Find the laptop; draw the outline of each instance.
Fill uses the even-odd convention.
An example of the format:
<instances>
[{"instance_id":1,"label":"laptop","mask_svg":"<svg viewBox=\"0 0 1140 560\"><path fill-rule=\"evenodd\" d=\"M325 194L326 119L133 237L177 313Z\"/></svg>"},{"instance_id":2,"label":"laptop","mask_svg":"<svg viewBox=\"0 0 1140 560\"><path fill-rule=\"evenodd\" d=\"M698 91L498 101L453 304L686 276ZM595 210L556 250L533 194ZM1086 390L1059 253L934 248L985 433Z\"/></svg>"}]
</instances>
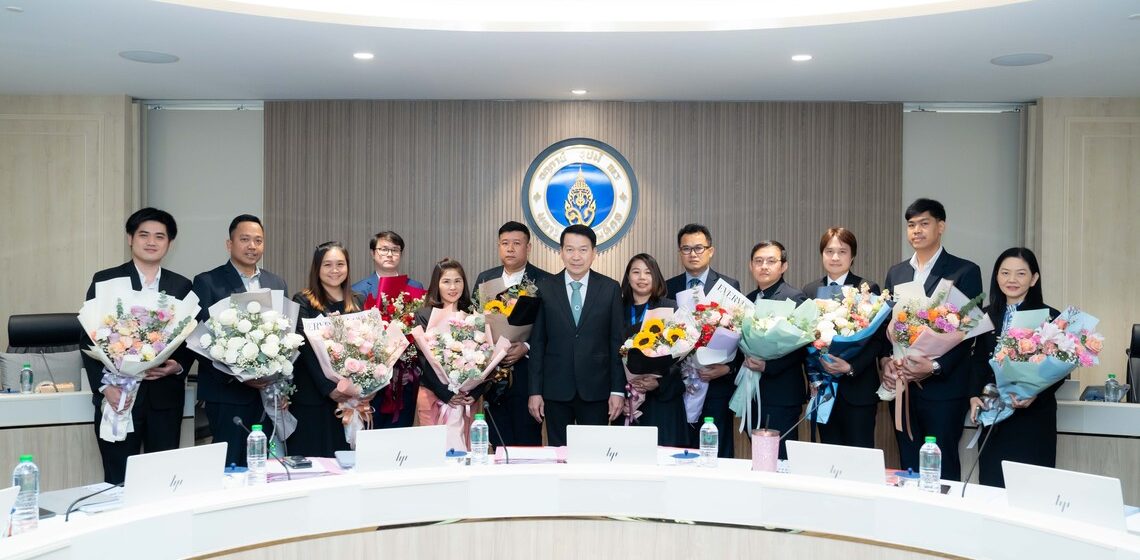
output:
<instances>
[{"instance_id":1,"label":"laptop","mask_svg":"<svg viewBox=\"0 0 1140 560\"><path fill-rule=\"evenodd\" d=\"M568 425L567 430L567 464L606 464L657 465L657 428L650 426L600 426Z\"/></svg>"},{"instance_id":2,"label":"laptop","mask_svg":"<svg viewBox=\"0 0 1140 560\"><path fill-rule=\"evenodd\" d=\"M881 485L885 484L886 474L883 450L796 441L786 441L788 459L787 464L789 473L797 475L819 477Z\"/></svg>"},{"instance_id":3,"label":"laptop","mask_svg":"<svg viewBox=\"0 0 1140 560\"><path fill-rule=\"evenodd\" d=\"M223 489L227 443L221 443L129 456L127 462L122 500L123 506L131 506L161 501L168 499Z\"/></svg>"},{"instance_id":4,"label":"laptop","mask_svg":"<svg viewBox=\"0 0 1140 560\"><path fill-rule=\"evenodd\" d=\"M1125 531L1126 527L1121 483L1119 479L1007 461L1002 461L1008 506L1061 518L1093 524L1103 527Z\"/></svg>"},{"instance_id":5,"label":"laptop","mask_svg":"<svg viewBox=\"0 0 1140 560\"><path fill-rule=\"evenodd\" d=\"M19 490L20 486L11 486L11 487L0 490L0 533L0 538L6 536L10 521L10 515L15 503Z\"/></svg>"},{"instance_id":6,"label":"laptop","mask_svg":"<svg viewBox=\"0 0 1140 560\"><path fill-rule=\"evenodd\" d=\"M357 433L354 472L370 472L429 467L443 467L447 446L446 439L448 427L440 425L376 430L362 430Z\"/></svg>"}]
</instances>

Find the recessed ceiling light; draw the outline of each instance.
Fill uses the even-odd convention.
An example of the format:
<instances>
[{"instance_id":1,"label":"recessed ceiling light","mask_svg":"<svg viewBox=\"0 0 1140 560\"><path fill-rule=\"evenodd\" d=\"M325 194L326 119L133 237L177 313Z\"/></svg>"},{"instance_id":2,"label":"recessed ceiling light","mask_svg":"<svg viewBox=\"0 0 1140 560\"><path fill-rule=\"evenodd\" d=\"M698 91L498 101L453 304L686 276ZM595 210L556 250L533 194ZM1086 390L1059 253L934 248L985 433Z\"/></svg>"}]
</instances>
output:
<instances>
[{"instance_id":1,"label":"recessed ceiling light","mask_svg":"<svg viewBox=\"0 0 1140 560\"><path fill-rule=\"evenodd\" d=\"M139 51L122 51L117 54L124 59L143 63L160 64L173 63L179 61L179 57L171 54L151 51L137 50Z\"/></svg>"},{"instance_id":2,"label":"recessed ceiling light","mask_svg":"<svg viewBox=\"0 0 1140 560\"><path fill-rule=\"evenodd\" d=\"M5 9L10 12L17 13L23 13L24 11L23 7L17 6L7 6Z\"/></svg>"},{"instance_id":3,"label":"recessed ceiling light","mask_svg":"<svg viewBox=\"0 0 1140 560\"><path fill-rule=\"evenodd\" d=\"M369 52L357 52L353 54L354 58L358 60L371 60L374 58L374 54Z\"/></svg>"},{"instance_id":4,"label":"recessed ceiling light","mask_svg":"<svg viewBox=\"0 0 1140 560\"><path fill-rule=\"evenodd\" d=\"M588 93L588 91L584 89L572 89L571 92L574 95L584 95Z\"/></svg>"},{"instance_id":5,"label":"recessed ceiling light","mask_svg":"<svg viewBox=\"0 0 1140 560\"><path fill-rule=\"evenodd\" d=\"M1019 53L1000 56L989 60L992 64L1000 66L1025 66L1041 64L1049 61L1053 59L1052 55L1041 53Z\"/></svg>"},{"instance_id":6,"label":"recessed ceiling light","mask_svg":"<svg viewBox=\"0 0 1140 560\"><path fill-rule=\"evenodd\" d=\"M804 62L812 60L813 56L809 54L796 54L791 57L792 60L796 62Z\"/></svg>"}]
</instances>

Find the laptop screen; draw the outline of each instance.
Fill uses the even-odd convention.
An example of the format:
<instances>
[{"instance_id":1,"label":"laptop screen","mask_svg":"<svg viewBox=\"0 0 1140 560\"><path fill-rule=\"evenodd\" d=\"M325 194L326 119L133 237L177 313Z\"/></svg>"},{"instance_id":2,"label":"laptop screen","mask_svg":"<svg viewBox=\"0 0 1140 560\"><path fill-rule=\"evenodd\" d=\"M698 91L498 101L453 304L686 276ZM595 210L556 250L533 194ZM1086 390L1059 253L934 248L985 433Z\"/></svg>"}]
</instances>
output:
<instances>
[{"instance_id":1,"label":"laptop screen","mask_svg":"<svg viewBox=\"0 0 1140 560\"><path fill-rule=\"evenodd\" d=\"M222 442L213 444L130 456L127 462L123 495L123 505L130 506L154 502L181 496L222 489L224 484L224 474L227 443Z\"/></svg>"}]
</instances>

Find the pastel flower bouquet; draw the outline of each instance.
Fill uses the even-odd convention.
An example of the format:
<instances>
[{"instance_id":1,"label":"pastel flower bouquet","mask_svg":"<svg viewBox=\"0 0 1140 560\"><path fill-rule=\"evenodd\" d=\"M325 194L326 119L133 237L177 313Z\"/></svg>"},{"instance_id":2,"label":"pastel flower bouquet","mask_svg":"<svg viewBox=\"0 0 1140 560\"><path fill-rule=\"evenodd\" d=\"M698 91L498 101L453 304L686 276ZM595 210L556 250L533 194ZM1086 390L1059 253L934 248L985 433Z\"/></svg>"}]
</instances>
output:
<instances>
[{"instance_id":1,"label":"pastel flower bouquet","mask_svg":"<svg viewBox=\"0 0 1140 560\"><path fill-rule=\"evenodd\" d=\"M1007 405L1012 405L1011 394L1022 400L1035 397L1047 388L1068 376L1076 367L1090 367L1100 362L1098 356L1103 348L1103 336L1095 331L1099 319L1070 306L1055 319L1050 322L1047 309L1014 312L1010 327L998 342L997 348L989 363L994 372L998 392ZM981 412L977 417L983 425L991 425L1006 419L1014 412L1011 406L1005 406L999 411L992 408Z\"/></svg>"},{"instance_id":2,"label":"pastel flower bouquet","mask_svg":"<svg viewBox=\"0 0 1140 560\"><path fill-rule=\"evenodd\" d=\"M305 335L313 349L325 377L336 384L338 391L349 396L348 400L339 404L335 413L342 421L347 442L354 448L356 434L361 429L371 428L372 422L371 398L390 383L394 375L395 365L409 343L398 322L388 322L383 320L379 311L375 308L360 312L309 319L302 319Z\"/></svg>"},{"instance_id":3,"label":"pastel flower bouquet","mask_svg":"<svg viewBox=\"0 0 1140 560\"><path fill-rule=\"evenodd\" d=\"M105 399L102 404L99 437L106 441L123 441L134 429L132 413L134 398L147 370L164 363L191 334L197 325L195 318L199 311L198 298L192 291L181 301L164 293L133 290L130 278L123 277L96 283L94 298L85 302L78 313L79 322L93 344L83 352L102 363L104 367L101 384L121 389L120 401L113 407Z\"/></svg>"}]
</instances>

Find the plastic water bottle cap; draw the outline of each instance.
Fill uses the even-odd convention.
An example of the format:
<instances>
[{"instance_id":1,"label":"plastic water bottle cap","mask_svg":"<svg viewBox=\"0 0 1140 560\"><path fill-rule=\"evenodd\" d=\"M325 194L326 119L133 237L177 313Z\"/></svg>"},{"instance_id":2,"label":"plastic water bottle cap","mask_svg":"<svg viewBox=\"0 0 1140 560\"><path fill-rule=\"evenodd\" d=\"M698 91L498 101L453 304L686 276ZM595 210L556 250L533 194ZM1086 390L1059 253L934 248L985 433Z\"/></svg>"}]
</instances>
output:
<instances>
[{"instance_id":1,"label":"plastic water bottle cap","mask_svg":"<svg viewBox=\"0 0 1140 560\"><path fill-rule=\"evenodd\" d=\"M474 416L474 419L477 420L483 420L484 418L484 414L480 413L476 413Z\"/></svg>"},{"instance_id":2,"label":"plastic water bottle cap","mask_svg":"<svg viewBox=\"0 0 1140 560\"><path fill-rule=\"evenodd\" d=\"M936 437L934 436L926 436L925 438L925 442L928 443L936 443Z\"/></svg>"},{"instance_id":3,"label":"plastic water bottle cap","mask_svg":"<svg viewBox=\"0 0 1140 560\"><path fill-rule=\"evenodd\" d=\"M27 454L25 455L21 455L19 459L20 464L21 463L28 462L33 462L33 455Z\"/></svg>"},{"instance_id":4,"label":"plastic water bottle cap","mask_svg":"<svg viewBox=\"0 0 1140 560\"><path fill-rule=\"evenodd\" d=\"M23 363L23 368L30 369L31 369L31 364L29 363L25 363L24 365Z\"/></svg>"},{"instance_id":5,"label":"plastic water bottle cap","mask_svg":"<svg viewBox=\"0 0 1140 560\"><path fill-rule=\"evenodd\" d=\"M1109 373L1111 374L1108 374L1108 379L1115 379L1117 375ZM29 366L24 366L27 367Z\"/></svg>"},{"instance_id":6,"label":"plastic water bottle cap","mask_svg":"<svg viewBox=\"0 0 1140 560\"><path fill-rule=\"evenodd\" d=\"M714 418L712 417L705 417L704 420L705 423L714 423Z\"/></svg>"},{"instance_id":7,"label":"plastic water bottle cap","mask_svg":"<svg viewBox=\"0 0 1140 560\"><path fill-rule=\"evenodd\" d=\"M251 430L259 432L263 430L263 426L259 424L255 424L251 426Z\"/></svg>"}]
</instances>

